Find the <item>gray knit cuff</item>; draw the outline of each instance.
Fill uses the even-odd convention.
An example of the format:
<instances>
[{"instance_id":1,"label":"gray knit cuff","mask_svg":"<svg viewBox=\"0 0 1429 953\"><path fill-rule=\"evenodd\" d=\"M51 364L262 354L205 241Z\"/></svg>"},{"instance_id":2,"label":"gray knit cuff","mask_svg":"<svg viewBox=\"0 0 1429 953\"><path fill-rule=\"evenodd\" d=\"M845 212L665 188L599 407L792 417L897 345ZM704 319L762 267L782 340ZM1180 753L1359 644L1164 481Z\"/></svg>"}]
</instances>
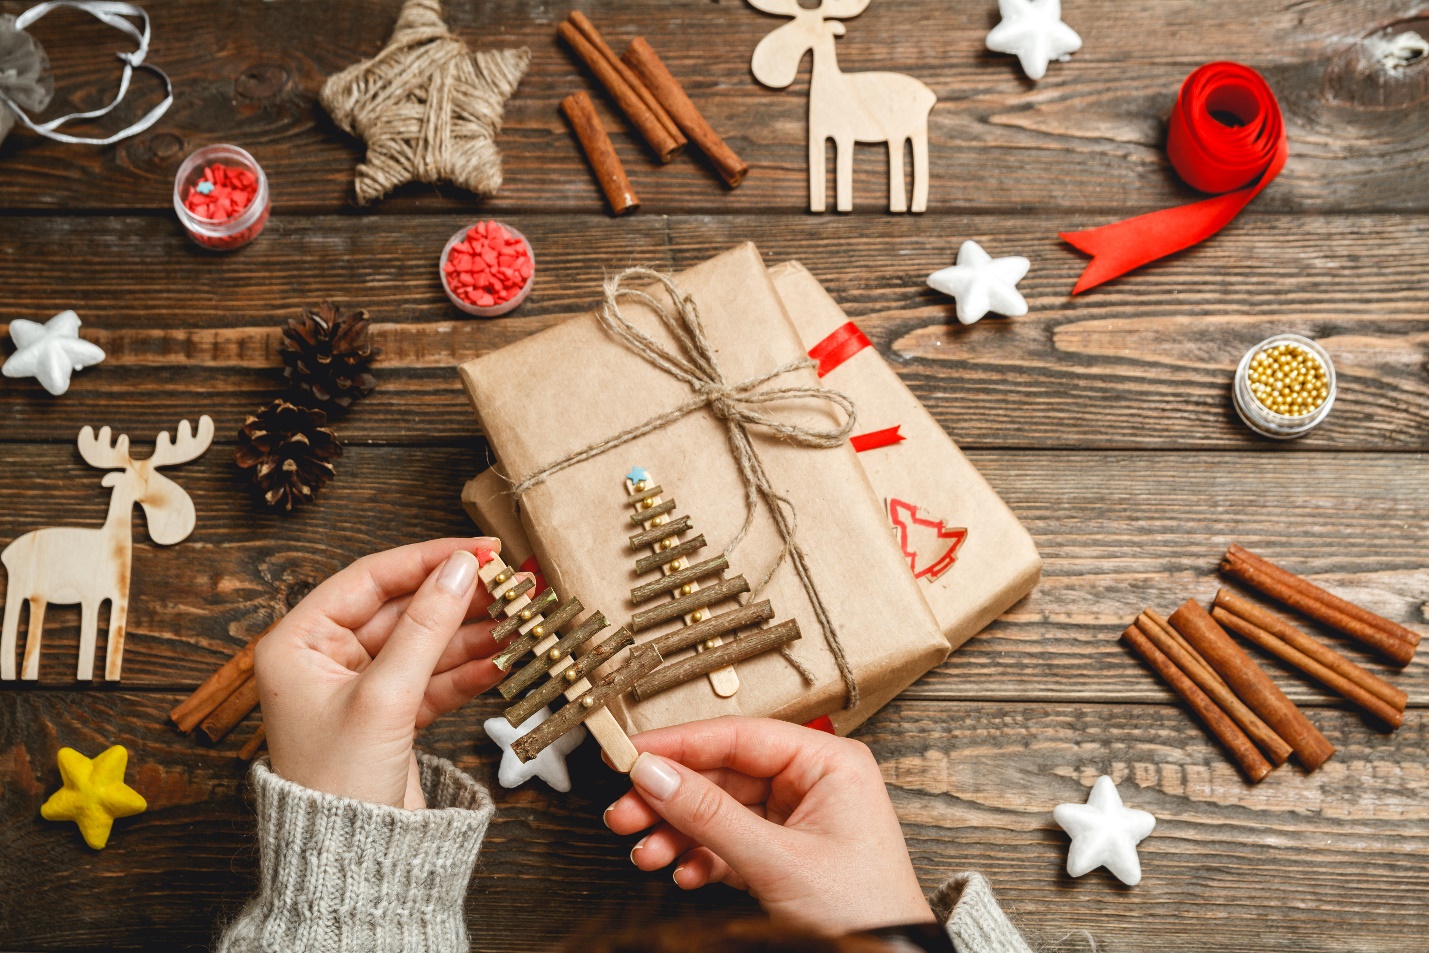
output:
<instances>
[{"instance_id":1,"label":"gray knit cuff","mask_svg":"<svg viewBox=\"0 0 1429 953\"><path fill-rule=\"evenodd\" d=\"M933 911L945 928L959 953L1031 953L1029 947L998 904L987 879L979 873L970 872L953 877L938 888L930 899Z\"/></svg>"},{"instance_id":2,"label":"gray knit cuff","mask_svg":"<svg viewBox=\"0 0 1429 953\"><path fill-rule=\"evenodd\" d=\"M271 771L266 760L256 762L250 778L256 793L260 872L259 894L228 929L217 948L221 951L281 950L285 953L468 951L463 912L468 883L494 808L486 789L446 760L419 754L421 782L429 808L415 811L378 805L316 792L283 779Z\"/></svg>"}]
</instances>

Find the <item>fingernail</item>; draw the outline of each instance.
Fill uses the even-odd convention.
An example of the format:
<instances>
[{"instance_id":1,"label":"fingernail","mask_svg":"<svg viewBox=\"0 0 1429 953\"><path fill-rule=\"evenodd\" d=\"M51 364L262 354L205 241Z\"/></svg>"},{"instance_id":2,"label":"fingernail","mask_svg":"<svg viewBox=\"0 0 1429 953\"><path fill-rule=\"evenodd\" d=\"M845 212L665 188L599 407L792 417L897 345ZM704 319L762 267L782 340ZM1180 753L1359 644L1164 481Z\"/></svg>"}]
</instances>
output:
<instances>
[{"instance_id":1,"label":"fingernail","mask_svg":"<svg viewBox=\"0 0 1429 953\"><path fill-rule=\"evenodd\" d=\"M679 874L683 871L684 867L676 867L672 874L672 879L675 884L682 887L679 880Z\"/></svg>"},{"instance_id":2,"label":"fingernail","mask_svg":"<svg viewBox=\"0 0 1429 953\"><path fill-rule=\"evenodd\" d=\"M451 554L445 563L437 579L438 586L454 595L465 595L471 588L477 568L477 559L469 552L462 550Z\"/></svg>"},{"instance_id":3,"label":"fingernail","mask_svg":"<svg viewBox=\"0 0 1429 953\"><path fill-rule=\"evenodd\" d=\"M609 813L615 809L616 805L612 804L603 812L602 819L603 823L609 828L610 826L608 818Z\"/></svg>"},{"instance_id":4,"label":"fingernail","mask_svg":"<svg viewBox=\"0 0 1429 953\"><path fill-rule=\"evenodd\" d=\"M661 801L667 800L676 793L681 782L681 776L659 756L646 752L640 754L630 773L631 781L644 792Z\"/></svg>"},{"instance_id":5,"label":"fingernail","mask_svg":"<svg viewBox=\"0 0 1429 953\"><path fill-rule=\"evenodd\" d=\"M632 849L629 856L632 864L636 863L635 858L635 853L646 845L646 838L642 838Z\"/></svg>"}]
</instances>

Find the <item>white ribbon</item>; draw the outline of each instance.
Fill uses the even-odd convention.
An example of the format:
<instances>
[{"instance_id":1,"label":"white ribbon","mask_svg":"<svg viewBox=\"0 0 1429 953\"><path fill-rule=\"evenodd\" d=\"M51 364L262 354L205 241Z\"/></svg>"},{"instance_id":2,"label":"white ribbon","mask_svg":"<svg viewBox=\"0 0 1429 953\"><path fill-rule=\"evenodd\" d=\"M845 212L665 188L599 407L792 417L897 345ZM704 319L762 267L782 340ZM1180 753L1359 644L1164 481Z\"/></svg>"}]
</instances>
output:
<instances>
[{"instance_id":1,"label":"white ribbon","mask_svg":"<svg viewBox=\"0 0 1429 953\"><path fill-rule=\"evenodd\" d=\"M172 84L164 71L143 62L148 51L150 39L150 22L147 13L139 6L114 0L48 0L33 7L16 17L15 27L22 30L58 7L71 7L89 13L104 23L133 37L139 43L136 51L116 54L125 63L116 95L108 105L92 111L75 113L42 123L34 123L20 107L0 91L0 101L13 112L22 124L42 136L60 142L76 144L108 145L148 129L166 112L173 102ZM54 130L70 120L96 118L106 115L119 105L126 95L135 69L141 69L157 75L164 83L166 97L137 122L107 138L102 139L72 136ZM132 23L125 17L136 17L142 22L140 27Z\"/></svg>"}]
</instances>

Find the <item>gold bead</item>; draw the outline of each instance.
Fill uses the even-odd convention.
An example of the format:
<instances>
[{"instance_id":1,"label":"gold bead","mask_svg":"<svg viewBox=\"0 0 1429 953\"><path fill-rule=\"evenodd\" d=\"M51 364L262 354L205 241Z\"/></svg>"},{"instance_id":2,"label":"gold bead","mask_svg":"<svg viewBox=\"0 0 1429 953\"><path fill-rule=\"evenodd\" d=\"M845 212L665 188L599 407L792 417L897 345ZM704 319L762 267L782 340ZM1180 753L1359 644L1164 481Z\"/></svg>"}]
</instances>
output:
<instances>
[{"instance_id":1,"label":"gold bead","mask_svg":"<svg viewBox=\"0 0 1429 953\"><path fill-rule=\"evenodd\" d=\"M533 611L529 608L520 610L519 617L522 622L530 621L533 615Z\"/></svg>"},{"instance_id":2,"label":"gold bead","mask_svg":"<svg viewBox=\"0 0 1429 953\"><path fill-rule=\"evenodd\" d=\"M532 628L531 633L533 635L538 639L544 637L545 633L544 626L539 624Z\"/></svg>"},{"instance_id":3,"label":"gold bead","mask_svg":"<svg viewBox=\"0 0 1429 953\"><path fill-rule=\"evenodd\" d=\"M678 558L671 561L669 567L671 571L678 571L683 568L683 560Z\"/></svg>"},{"instance_id":4,"label":"gold bead","mask_svg":"<svg viewBox=\"0 0 1429 953\"><path fill-rule=\"evenodd\" d=\"M683 595L689 595L695 591L695 586L689 582L680 587L680 593Z\"/></svg>"},{"instance_id":5,"label":"gold bead","mask_svg":"<svg viewBox=\"0 0 1429 953\"><path fill-rule=\"evenodd\" d=\"M506 582L511 578L513 574L511 569L507 568L502 570L495 578L492 582L499 584Z\"/></svg>"},{"instance_id":6,"label":"gold bead","mask_svg":"<svg viewBox=\"0 0 1429 953\"><path fill-rule=\"evenodd\" d=\"M640 504L643 509L652 509L655 505L655 499L652 497L644 500Z\"/></svg>"},{"instance_id":7,"label":"gold bead","mask_svg":"<svg viewBox=\"0 0 1429 953\"><path fill-rule=\"evenodd\" d=\"M642 480L634 483L634 488L635 492L643 492L647 489L648 485L647 481Z\"/></svg>"},{"instance_id":8,"label":"gold bead","mask_svg":"<svg viewBox=\"0 0 1429 953\"><path fill-rule=\"evenodd\" d=\"M712 637L712 638L706 640L702 643L704 650L710 650L718 647L717 639Z\"/></svg>"},{"instance_id":9,"label":"gold bead","mask_svg":"<svg viewBox=\"0 0 1429 953\"><path fill-rule=\"evenodd\" d=\"M518 587L511 587L510 589L506 590L503 596L508 602L513 601L521 595Z\"/></svg>"},{"instance_id":10,"label":"gold bead","mask_svg":"<svg viewBox=\"0 0 1429 953\"><path fill-rule=\"evenodd\" d=\"M667 537L661 541L659 545L662 550L669 550L675 545L675 541L674 537Z\"/></svg>"},{"instance_id":11,"label":"gold bead","mask_svg":"<svg viewBox=\"0 0 1429 953\"><path fill-rule=\"evenodd\" d=\"M694 622L703 622L707 617L707 612L703 609L699 609L694 612L691 617Z\"/></svg>"},{"instance_id":12,"label":"gold bead","mask_svg":"<svg viewBox=\"0 0 1429 953\"><path fill-rule=\"evenodd\" d=\"M590 695L586 695L581 698L580 703L583 708L589 709L595 706L595 699Z\"/></svg>"},{"instance_id":13,"label":"gold bead","mask_svg":"<svg viewBox=\"0 0 1429 953\"><path fill-rule=\"evenodd\" d=\"M651 522L651 526L664 526L668 521L668 517L662 515L653 518Z\"/></svg>"},{"instance_id":14,"label":"gold bead","mask_svg":"<svg viewBox=\"0 0 1429 953\"><path fill-rule=\"evenodd\" d=\"M572 683L578 680L580 676L580 672L576 665L570 665L563 674L566 680Z\"/></svg>"},{"instance_id":15,"label":"gold bead","mask_svg":"<svg viewBox=\"0 0 1429 953\"><path fill-rule=\"evenodd\" d=\"M553 662L558 661L564 656L562 650L558 648L551 648L548 653L548 658Z\"/></svg>"}]
</instances>

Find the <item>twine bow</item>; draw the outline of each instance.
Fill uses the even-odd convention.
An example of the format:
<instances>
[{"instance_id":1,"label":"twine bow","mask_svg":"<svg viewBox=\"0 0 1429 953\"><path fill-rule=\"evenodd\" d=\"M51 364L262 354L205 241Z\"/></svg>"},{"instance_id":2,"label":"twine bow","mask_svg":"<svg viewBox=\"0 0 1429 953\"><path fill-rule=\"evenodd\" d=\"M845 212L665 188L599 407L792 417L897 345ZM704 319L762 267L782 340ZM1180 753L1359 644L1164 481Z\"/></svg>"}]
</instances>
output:
<instances>
[{"instance_id":1,"label":"twine bow","mask_svg":"<svg viewBox=\"0 0 1429 953\"><path fill-rule=\"evenodd\" d=\"M512 491L518 498L528 489L565 470L706 408L725 424L727 436L745 486L746 518L724 552L731 555L750 530L760 498L767 504L784 544L780 553L749 597L754 599L786 559L790 558L836 663L847 692L846 708L856 708L860 697L858 685L823 600L812 579L804 552L797 540L797 514L792 501L772 488L748 429L755 426L789 443L814 449L839 447L849 436L857 422L853 402L840 392L809 386L769 387L771 381L816 363L804 357L742 381L728 382L704 331L695 300L683 292L672 277L649 268L635 266L605 280L603 303L596 316L609 335L651 364L689 385L694 396L680 405L541 468L513 485ZM841 426L824 429L783 421L760 409L765 404L806 398L825 401L843 410L846 419ZM674 353L631 324L620 311L623 300L639 301L657 315L684 353ZM657 283L668 292L674 310L646 291L625 285L628 279ZM781 653L808 683L813 676L785 646Z\"/></svg>"}]
</instances>

